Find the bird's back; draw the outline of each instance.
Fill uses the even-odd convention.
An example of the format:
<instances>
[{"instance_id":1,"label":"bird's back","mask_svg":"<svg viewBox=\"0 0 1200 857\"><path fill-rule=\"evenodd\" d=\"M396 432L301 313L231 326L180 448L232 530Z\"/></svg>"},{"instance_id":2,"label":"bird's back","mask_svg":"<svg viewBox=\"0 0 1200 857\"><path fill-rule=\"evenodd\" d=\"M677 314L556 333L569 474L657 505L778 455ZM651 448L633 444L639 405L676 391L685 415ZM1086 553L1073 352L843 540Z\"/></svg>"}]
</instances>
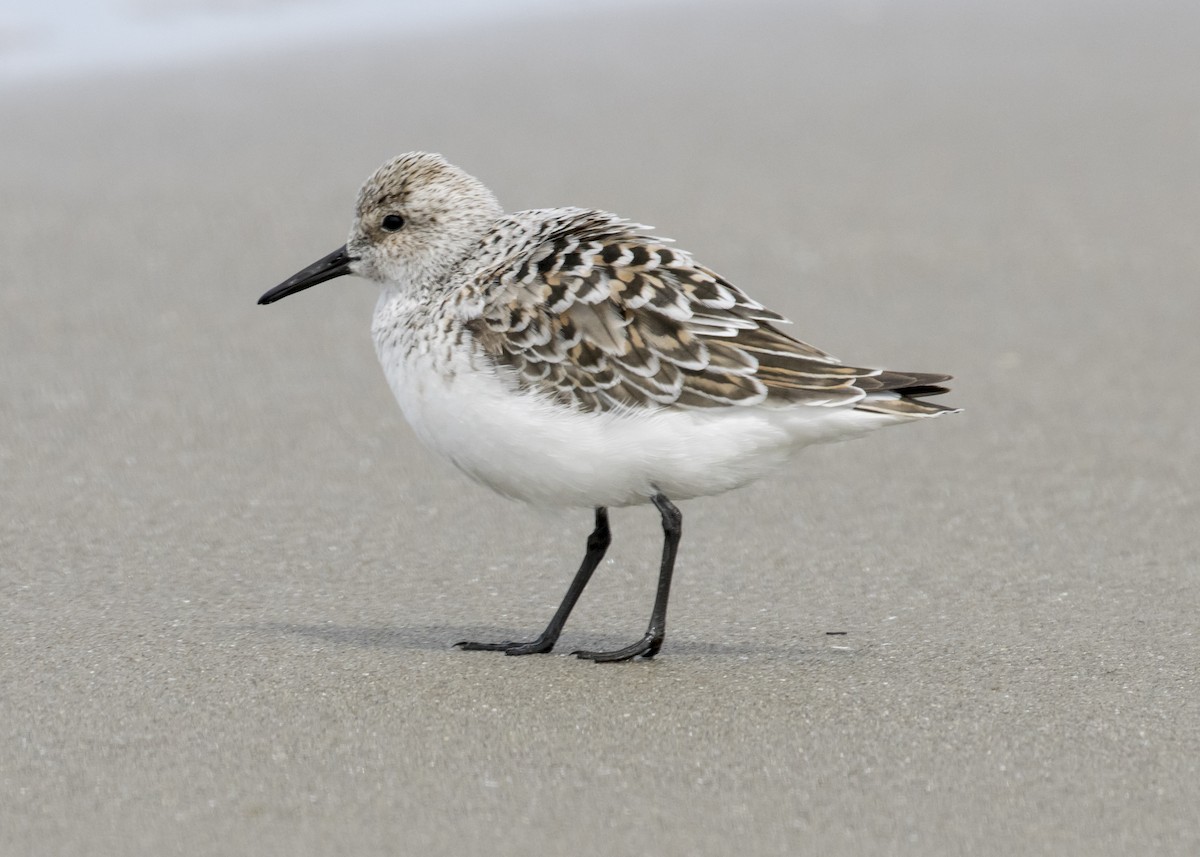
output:
<instances>
[{"instance_id":1,"label":"bird's back","mask_svg":"<svg viewBox=\"0 0 1200 857\"><path fill-rule=\"evenodd\" d=\"M774 325L786 320L664 240L644 235L643 228L607 213L584 209L550 209L519 212L501 219L483 243L480 261L470 276L470 289L479 296L468 323L479 347L499 365L510 370L519 388L544 394L566 408L588 412L653 411L665 408L717 409L747 407L862 407L912 418L939 414L951 409L917 399L944 393L945 375L849 367L820 350L785 334Z\"/></svg>"}]
</instances>

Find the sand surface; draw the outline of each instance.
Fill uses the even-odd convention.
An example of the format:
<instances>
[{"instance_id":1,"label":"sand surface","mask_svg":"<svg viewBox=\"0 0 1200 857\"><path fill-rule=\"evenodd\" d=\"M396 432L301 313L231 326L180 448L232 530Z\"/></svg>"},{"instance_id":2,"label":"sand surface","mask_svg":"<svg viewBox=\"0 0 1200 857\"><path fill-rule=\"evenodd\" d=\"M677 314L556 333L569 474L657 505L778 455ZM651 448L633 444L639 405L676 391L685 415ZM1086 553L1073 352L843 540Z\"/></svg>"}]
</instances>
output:
<instances>
[{"instance_id":1,"label":"sand surface","mask_svg":"<svg viewBox=\"0 0 1200 857\"><path fill-rule=\"evenodd\" d=\"M4 855L865 855L1193 855L1200 852L1200 401L1189 386L1200 352L1200 6L1186 0L1152 3L925 2L696 6L562 18L267 52L253 59L28 88L2 95L0 205L0 849ZM542 515L490 495L423 451L393 404L367 336L374 288L344 279L264 309L257 295L343 241L357 184L384 158L414 148L438 150L487 181L510 208L570 204L607 208L656 227L795 322L795 334L853 362L954 373L961 415L807 453L774 478L731 496L689 502L667 643L658 660L603 668L562 655L515 659L451 649L456 639L527 636L547 621L582 552L589 514ZM623 645L641 633L651 604L659 535L653 511L616 511L614 548L565 631L561 649Z\"/></svg>"}]
</instances>

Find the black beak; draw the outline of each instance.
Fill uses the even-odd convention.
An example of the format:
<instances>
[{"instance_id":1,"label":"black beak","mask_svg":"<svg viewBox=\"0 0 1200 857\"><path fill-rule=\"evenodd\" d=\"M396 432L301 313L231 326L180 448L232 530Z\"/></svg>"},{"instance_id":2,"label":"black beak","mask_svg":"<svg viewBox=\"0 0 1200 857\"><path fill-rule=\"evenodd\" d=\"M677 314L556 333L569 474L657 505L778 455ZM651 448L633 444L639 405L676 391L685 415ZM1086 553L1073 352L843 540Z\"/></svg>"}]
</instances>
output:
<instances>
[{"instance_id":1,"label":"black beak","mask_svg":"<svg viewBox=\"0 0 1200 857\"><path fill-rule=\"evenodd\" d=\"M329 280L351 273L350 264L356 260L348 255L346 246L344 245L331 253L300 271L261 296L258 301L259 305L269 304L295 293Z\"/></svg>"}]
</instances>

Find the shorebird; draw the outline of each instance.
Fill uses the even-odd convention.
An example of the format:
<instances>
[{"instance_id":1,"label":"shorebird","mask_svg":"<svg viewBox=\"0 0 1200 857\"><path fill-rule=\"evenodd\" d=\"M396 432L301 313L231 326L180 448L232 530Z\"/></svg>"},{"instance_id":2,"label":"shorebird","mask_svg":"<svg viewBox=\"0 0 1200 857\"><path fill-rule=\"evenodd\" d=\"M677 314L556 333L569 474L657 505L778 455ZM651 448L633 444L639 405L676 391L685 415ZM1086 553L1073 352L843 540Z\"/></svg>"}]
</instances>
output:
<instances>
[{"instance_id":1,"label":"shorebird","mask_svg":"<svg viewBox=\"0 0 1200 857\"><path fill-rule=\"evenodd\" d=\"M548 627L531 642L460 642L461 648L519 655L549 652L610 543L607 508L651 503L661 515L664 540L656 594L647 631L639 641L614 651L574 651L580 657L603 663L655 656L663 645L668 598L683 517L673 501L726 492L771 473L804 445L855 437L879 428L954 412L924 399L947 392L946 375L853 367L777 329L787 320L643 226L602 211L580 208L535 209L506 214L485 185L436 154L413 152L388 160L361 187L348 242L261 296L264 305L342 275L358 275L382 287L371 328L378 356L400 408L421 440L469 476L505 496L539 506L592 508L595 520L584 558Z\"/></svg>"}]
</instances>

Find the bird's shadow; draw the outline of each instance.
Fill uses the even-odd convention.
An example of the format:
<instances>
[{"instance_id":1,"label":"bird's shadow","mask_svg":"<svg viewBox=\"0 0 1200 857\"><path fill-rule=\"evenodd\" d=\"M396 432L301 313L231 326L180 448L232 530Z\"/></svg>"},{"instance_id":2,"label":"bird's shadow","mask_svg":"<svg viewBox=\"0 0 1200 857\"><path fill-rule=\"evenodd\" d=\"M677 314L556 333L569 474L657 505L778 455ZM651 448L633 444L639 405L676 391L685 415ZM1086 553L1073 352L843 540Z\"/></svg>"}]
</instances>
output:
<instances>
[{"instance_id":1,"label":"bird's shadow","mask_svg":"<svg viewBox=\"0 0 1200 857\"><path fill-rule=\"evenodd\" d=\"M345 646L386 650L440 652L455 651L454 644L466 640L483 641L526 640L536 636L537 631L505 629L494 626L427 625L423 626L352 626L332 624L269 623L239 624L236 630L268 635L297 636ZM860 655L871 647L859 645L841 634L831 638L850 645L826 646L809 637L785 641L750 640L733 642L719 642L668 636L664 650L667 655L708 657L760 658L768 660L803 661ZM566 655L576 649L602 650L619 648L633 641L612 635L582 631L564 635L553 654Z\"/></svg>"}]
</instances>

